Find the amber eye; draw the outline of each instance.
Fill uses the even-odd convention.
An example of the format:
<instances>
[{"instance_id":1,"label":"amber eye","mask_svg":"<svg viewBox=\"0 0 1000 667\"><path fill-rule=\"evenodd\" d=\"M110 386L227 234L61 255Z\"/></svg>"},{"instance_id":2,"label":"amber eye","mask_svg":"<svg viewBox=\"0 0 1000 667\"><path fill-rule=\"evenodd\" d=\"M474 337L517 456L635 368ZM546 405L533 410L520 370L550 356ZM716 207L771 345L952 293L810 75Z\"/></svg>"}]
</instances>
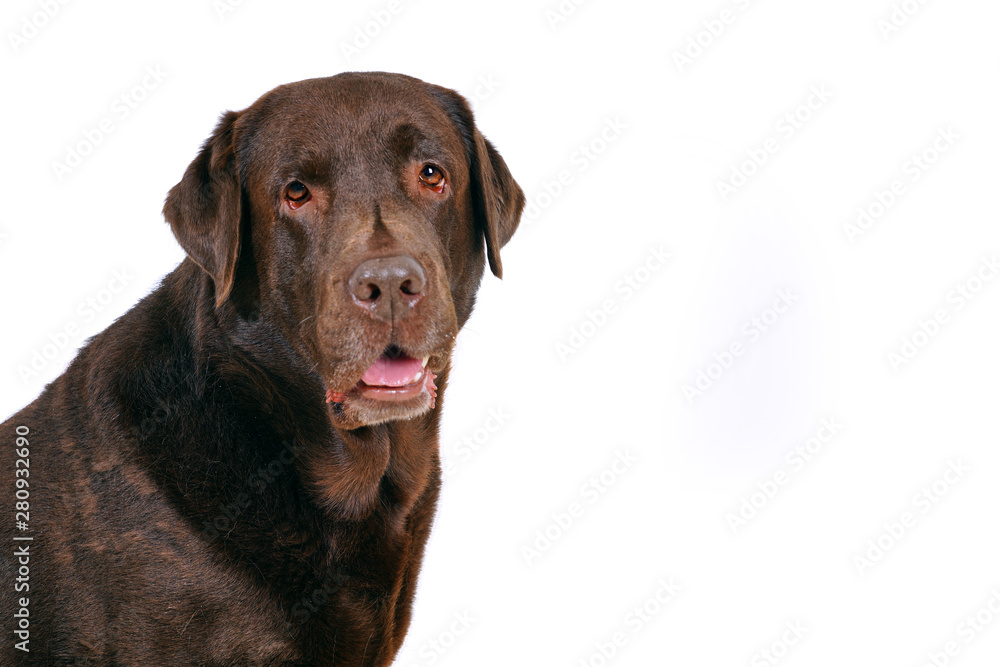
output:
<instances>
[{"instance_id":1,"label":"amber eye","mask_svg":"<svg viewBox=\"0 0 1000 667\"><path fill-rule=\"evenodd\" d=\"M419 179L425 185L439 192L443 190L445 183L445 179L443 171L433 164L426 164L421 169L419 173Z\"/></svg>"},{"instance_id":2,"label":"amber eye","mask_svg":"<svg viewBox=\"0 0 1000 667\"><path fill-rule=\"evenodd\" d=\"M305 185L298 181L293 181L285 187L284 196L290 208L295 209L306 203L311 197L311 193Z\"/></svg>"}]
</instances>

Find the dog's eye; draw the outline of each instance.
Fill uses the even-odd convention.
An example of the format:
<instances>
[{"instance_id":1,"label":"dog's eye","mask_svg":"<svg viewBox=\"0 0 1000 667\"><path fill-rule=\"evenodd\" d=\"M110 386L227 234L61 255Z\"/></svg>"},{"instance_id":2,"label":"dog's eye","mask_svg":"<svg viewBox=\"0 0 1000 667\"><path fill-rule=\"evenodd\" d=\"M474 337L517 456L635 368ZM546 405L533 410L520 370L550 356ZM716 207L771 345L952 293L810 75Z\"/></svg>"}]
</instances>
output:
<instances>
[{"instance_id":1,"label":"dog's eye","mask_svg":"<svg viewBox=\"0 0 1000 667\"><path fill-rule=\"evenodd\" d=\"M285 187L284 197L290 208L295 209L306 203L311 197L311 193L305 185L298 181L293 181Z\"/></svg>"},{"instance_id":2,"label":"dog's eye","mask_svg":"<svg viewBox=\"0 0 1000 667\"><path fill-rule=\"evenodd\" d=\"M443 171L433 164L426 164L421 169L419 173L419 178L422 183L438 192L443 190L445 183L445 179Z\"/></svg>"}]
</instances>

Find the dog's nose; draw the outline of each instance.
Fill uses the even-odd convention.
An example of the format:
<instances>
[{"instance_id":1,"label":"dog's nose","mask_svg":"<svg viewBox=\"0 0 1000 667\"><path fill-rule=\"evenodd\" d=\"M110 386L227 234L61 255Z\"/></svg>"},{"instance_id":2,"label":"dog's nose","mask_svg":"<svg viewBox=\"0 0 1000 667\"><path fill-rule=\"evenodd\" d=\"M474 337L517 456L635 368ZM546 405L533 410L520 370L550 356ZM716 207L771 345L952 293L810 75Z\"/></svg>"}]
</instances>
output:
<instances>
[{"instance_id":1,"label":"dog's nose","mask_svg":"<svg viewBox=\"0 0 1000 667\"><path fill-rule=\"evenodd\" d=\"M422 296L426 283L425 273L422 267L414 258L404 255L366 260L360 263L352 273L348 289L355 302L370 311L378 318L388 322L402 319L408 316Z\"/></svg>"}]
</instances>

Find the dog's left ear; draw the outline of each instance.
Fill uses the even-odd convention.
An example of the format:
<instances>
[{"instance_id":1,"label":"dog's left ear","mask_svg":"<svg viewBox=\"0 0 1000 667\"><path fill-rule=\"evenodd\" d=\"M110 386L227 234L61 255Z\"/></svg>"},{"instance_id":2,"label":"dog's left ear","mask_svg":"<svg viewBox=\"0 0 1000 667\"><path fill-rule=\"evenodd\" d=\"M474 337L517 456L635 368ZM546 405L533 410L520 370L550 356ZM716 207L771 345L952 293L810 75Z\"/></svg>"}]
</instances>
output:
<instances>
[{"instance_id":1,"label":"dog's left ear","mask_svg":"<svg viewBox=\"0 0 1000 667\"><path fill-rule=\"evenodd\" d=\"M241 209L241 190L237 173L233 130L240 113L231 111L224 114L197 156L187 169L180 182L171 189L164 204L163 213L175 236L190 258L210 275L214 280L216 308L224 302L232 291L240 243Z\"/></svg>"},{"instance_id":2,"label":"dog's left ear","mask_svg":"<svg viewBox=\"0 0 1000 667\"><path fill-rule=\"evenodd\" d=\"M469 153L471 187L476 224L485 238L488 262L493 273L498 277L502 277L500 250L510 239L518 226L525 203L524 193L511 174L504 160L492 145L475 126L473 114L466 99L451 89L428 84L431 93L436 96L461 131Z\"/></svg>"},{"instance_id":3,"label":"dog's left ear","mask_svg":"<svg viewBox=\"0 0 1000 667\"><path fill-rule=\"evenodd\" d=\"M491 270L498 278L502 278L502 266L500 258L500 250L510 239L518 226L525 203L525 195L512 176L504 160L479 130L474 129L475 150L472 162L473 197L476 202L477 215L484 230L488 260Z\"/></svg>"}]
</instances>

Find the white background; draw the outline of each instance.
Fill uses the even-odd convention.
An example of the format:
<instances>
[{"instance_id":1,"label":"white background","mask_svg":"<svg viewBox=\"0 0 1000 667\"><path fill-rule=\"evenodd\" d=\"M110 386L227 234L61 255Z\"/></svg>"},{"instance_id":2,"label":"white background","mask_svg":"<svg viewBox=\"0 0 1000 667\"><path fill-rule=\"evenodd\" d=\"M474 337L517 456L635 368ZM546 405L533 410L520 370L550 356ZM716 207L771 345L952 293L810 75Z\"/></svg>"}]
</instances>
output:
<instances>
[{"instance_id":1,"label":"white background","mask_svg":"<svg viewBox=\"0 0 1000 667\"><path fill-rule=\"evenodd\" d=\"M997 193L999 6L986 0L953 2L873 1L722 0L676 3L594 0L580 4L515 0L489 4L439 0L361 3L247 0L232 8L207 0L153 4L119 1L69 2L47 19L35 1L7 0L2 11L3 159L0 164L1 417L14 413L61 373L78 347L151 290L183 257L160 213L163 199L225 109L242 109L276 84L355 69L399 71L456 89L474 100L479 126L496 145L534 205L503 254L505 279L484 278L477 312L461 335L445 405L441 455L451 464L423 569L413 623L398 665L769 665L766 649L783 665L925 665L996 666L1000 650L1000 476L996 421L1000 286L985 262L1000 253ZM113 129L61 179L54 168L106 118ZM785 456L815 437L823 419L839 425L801 466ZM752 173L725 198L719 189L735 172ZM344 51L366 27L374 36L349 58ZM865 229L856 226L859 207L879 213ZM129 276L126 289L110 294L115 272ZM651 260L651 249L671 254L665 265ZM660 588L670 581L680 589L669 601ZM685 396L702 371L700 396ZM123 119L121 95L136 105Z\"/></svg>"}]
</instances>

